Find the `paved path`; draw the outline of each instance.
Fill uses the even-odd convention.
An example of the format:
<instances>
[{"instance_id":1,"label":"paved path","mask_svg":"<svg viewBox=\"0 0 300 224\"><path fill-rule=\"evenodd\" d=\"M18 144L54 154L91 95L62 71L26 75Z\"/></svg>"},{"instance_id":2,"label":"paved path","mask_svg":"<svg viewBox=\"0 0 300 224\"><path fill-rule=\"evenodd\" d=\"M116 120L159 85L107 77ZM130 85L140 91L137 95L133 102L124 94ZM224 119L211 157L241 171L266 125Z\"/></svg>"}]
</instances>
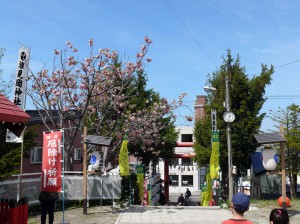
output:
<instances>
[{"instance_id":1,"label":"paved path","mask_svg":"<svg viewBox=\"0 0 300 224\"><path fill-rule=\"evenodd\" d=\"M165 223L184 224L216 224L222 221L231 217L231 211L218 207L184 206L180 207L174 206L148 206L150 207L142 206L132 206L122 212L119 216L115 223L116 224L138 224L142 223L153 224Z\"/></svg>"}]
</instances>

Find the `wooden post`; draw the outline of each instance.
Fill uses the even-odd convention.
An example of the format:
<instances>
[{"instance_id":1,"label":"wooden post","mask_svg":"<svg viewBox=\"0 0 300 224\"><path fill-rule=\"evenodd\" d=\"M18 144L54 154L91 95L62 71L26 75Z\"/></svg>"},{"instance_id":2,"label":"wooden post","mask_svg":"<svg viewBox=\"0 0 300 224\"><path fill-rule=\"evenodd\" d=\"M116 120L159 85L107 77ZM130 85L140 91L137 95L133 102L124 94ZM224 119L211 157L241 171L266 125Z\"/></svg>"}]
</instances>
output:
<instances>
[{"instance_id":1,"label":"wooden post","mask_svg":"<svg viewBox=\"0 0 300 224\"><path fill-rule=\"evenodd\" d=\"M21 146L21 157L20 172L20 180L19 187L20 185L19 192L19 196L18 200L20 200L23 196L23 185L22 187L23 183L23 161L24 145L25 131L27 127L26 125L23 131L22 130L21 139L22 139Z\"/></svg>"},{"instance_id":2,"label":"wooden post","mask_svg":"<svg viewBox=\"0 0 300 224\"><path fill-rule=\"evenodd\" d=\"M87 215L87 149L85 141L86 139L87 132L87 128L88 127L84 126L83 139L83 215Z\"/></svg>"},{"instance_id":3,"label":"wooden post","mask_svg":"<svg viewBox=\"0 0 300 224\"><path fill-rule=\"evenodd\" d=\"M281 166L282 182L282 208L286 210L287 209L286 200L286 178L285 165L285 161L284 146L284 142L280 142L281 156ZM283 137L284 135L284 129L282 123L280 126L280 132Z\"/></svg>"},{"instance_id":4,"label":"wooden post","mask_svg":"<svg viewBox=\"0 0 300 224\"><path fill-rule=\"evenodd\" d=\"M169 162L170 161L166 160L164 162L164 188L165 198L166 204L169 200Z\"/></svg>"}]
</instances>

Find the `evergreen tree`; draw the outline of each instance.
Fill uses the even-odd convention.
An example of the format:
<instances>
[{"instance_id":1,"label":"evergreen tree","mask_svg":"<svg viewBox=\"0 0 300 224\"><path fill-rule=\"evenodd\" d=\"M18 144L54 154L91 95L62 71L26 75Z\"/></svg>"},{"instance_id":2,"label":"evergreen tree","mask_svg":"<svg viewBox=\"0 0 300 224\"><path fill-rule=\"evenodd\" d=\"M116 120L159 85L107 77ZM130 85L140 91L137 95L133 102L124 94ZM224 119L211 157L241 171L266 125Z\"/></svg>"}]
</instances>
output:
<instances>
[{"instance_id":1,"label":"evergreen tree","mask_svg":"<svg viewBox=\"0 0 300 224\"><path fill-rule=\"evenodd\" d=\"M6 143L6 129L1 123L0 126L0 169L1 171L0 176L0 180L15 174L19 174L20 173L21 161L21 157L22 147L21 143ZM23 152L23 157L27 159L29 155L30 157L30 149L35 146L34 139L36 136L35 128L36 127L32 126L25 131L24 137Z\"/></svg>"},{"instance_id":2,"label":"evergreen tree","mask_svg":"<svg viewBox=\"0 0 300 224\"><path fill-rule=\"evenodd\" d=\"M263 118L265 117L265 113L260 114L260 111L266 99L264 96L266 86L270 84L272 75L274 70L272 65L269 69L266 65L262 65L262 69L261 74L250 79L247 75L245 68L240 66L240 58L238 54L235 60L231 54L231 50L227 50L227 57L223 59L223 63L220 67L218 71L212 73L208 78L206 85L211 86L217 89L208 95L210 104L206 105L205 110L206 117L202 120L196 121L195 136L196 139L195 148L198 164L202 166L209 164L211 148L211 120L210 115L211 109L217 110L217 128L220 132L220 165L222 173L223 181L228 182L226 179L228 175L228 160L227 139L226 134L227 124L223 119L223 115L226 109L223 105L225 98L225 77L228 75L230 87L230 106L231 110L235 115L236 119L231 125L232 151L232 165L237 167L238 175L250 168L250 155L255 151L254 138L254 134L258 134Z\"/></svg>"},{"instance_id":3,"label":"evergreen tree","mask_svg":"<svg viewBox=\"0 0 300 224\"><path fill-rule=\"evenodd\" d=\"M297 193L297 176L300 170L299 164L300 160L299 154L300 152L300 118L299 120L300 113L300 109L298 105L293 104L284 109L279 107L277 111L271 111L269 116L273 121L277 123L273 126L278 130L280 129L280 124L283 125L284 131L284 136L286 140L286 147L285 156L287 175L290 181L291 185L291 197L296 199Z\"/></svg>"}]
</instances>

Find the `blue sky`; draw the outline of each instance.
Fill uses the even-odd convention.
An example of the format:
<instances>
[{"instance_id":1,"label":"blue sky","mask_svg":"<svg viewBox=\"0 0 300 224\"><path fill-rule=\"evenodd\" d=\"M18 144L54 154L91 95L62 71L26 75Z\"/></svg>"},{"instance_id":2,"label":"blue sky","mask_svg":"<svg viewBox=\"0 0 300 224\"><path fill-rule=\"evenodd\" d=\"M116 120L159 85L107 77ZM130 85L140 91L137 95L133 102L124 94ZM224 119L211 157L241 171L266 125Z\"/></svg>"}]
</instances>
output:
<instances>
[{"instance_id":1,"label":"blue sky","mask_svg":"<svg viewBox=\"0 0 300 224\"><path fill-rule=\"evenodd\" d=\"M95 48L110 48L118 51L127 58L133 59L143 43L143 36L149 36L153 41L148 54L153 60L146 68L148 75L148 87L153 88L164 97L175 100L183 91L188 94L185 103L191 109L183 109L177 113L183 115L193 115L193 106L196 95L205 95L204 87L208 74L216 70L222 64L222 56L226 54L226 49L231 49L233 56L240 55L241 65L245 66L247 74L251 77L259 74L262 63L275 66L275 72L271 85L267 87L265 95L269 97L261 112L266 112L271 109L275 110L280 106L284 108L292 104L300 104L300 87L299 83L300 59L300 1L242 0L153 0L149 1L139 0L83 0L54 0L50 1L34 0L0 1L0 25L1 29L0 42L0 47L6 48L5 55L0 65L6 78L15 73L18 53L19 43L31 47L31 55L30 66L33 71L37 70L45 65L51 67L53 60L53 49L63 49L68 39L83 55L88 49L88 39L93 38L95 42ZM272 122L268 119L264 119L262 130L272 129ZM192 125L179 116L178 125Z\"/></svg>"}]
</instances>

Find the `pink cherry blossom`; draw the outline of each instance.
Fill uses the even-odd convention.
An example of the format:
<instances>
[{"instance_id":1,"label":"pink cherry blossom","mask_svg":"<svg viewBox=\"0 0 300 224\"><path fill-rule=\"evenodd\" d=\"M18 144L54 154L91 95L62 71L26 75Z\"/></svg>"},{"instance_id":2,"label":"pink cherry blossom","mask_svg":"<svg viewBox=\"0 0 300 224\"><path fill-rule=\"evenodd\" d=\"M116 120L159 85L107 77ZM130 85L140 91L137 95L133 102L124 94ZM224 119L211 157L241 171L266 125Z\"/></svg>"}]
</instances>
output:
<instances>
[{"instance_id":1,"label":"pink cherry blossom","mask_svg":"<svg viewBox=\"0 0 300 224\"><path fill-rule=\"evenodd\" d=\"M61 55L60 60L55 59L53 67L50 71L42 69L39 73L31 75L32 87L31 85L32 101L36 100L36 105L38 105L40 110L46 109L57 110L61 115L66 116L72 115L72 110L78 110L80 122L76 123L77 130L82 129L83 120L90 120L90 118L97 118L97 121L91 120L94 129L101 133L101 127L107 127L107 131L112 130L108 135L114 136L114 144L119 144L126 130L130 130L128 137L131 144L138 144L142 150L155 152L155 146L161 145L164 140L159 132L165 128L163 122L161 122L162 118L169 117L174 120L176 116L172 114L175 109L179 107L183 100L184 94L170 104L167 99L163 99L159 102L152 104L151 99L147 103L149 107L132 112L123 113L137 107L128 103L132 93L128 89L128 83L130 83L132 78L137 78L137 71L142 71L146 62L152 62L150 58L145 59L149 47L152 42L148 37L144 37L145 42L137 56L133 62L129 62L116 51L112 51L108 48L102 48L96 53L93 51L94 41L90 38L88 53L85 57L79 56L74 57L77 48L73 48L70 41L66 42L67 46L64 51L59 52ZM49 119L55 128L62 128L59 122L49 115ZM72 145L74 138L71 132L66 138L68 145ZM47 108L42 108L41 102L48 102ZM115 65L116 59L120 66ZM53 52L57 55L58 49ZM119 120L124 120L124 123L120 123Z\"/></svg>"},{"instance_id":2,"label":"pink cherry blossom","mask_svg":"<svg viewBox=\"0 0 300 224\"><path fill-rule=\"evenodd\" d=\"M54 53L57 55L61 54L60 53L60 51L56 49L55 48Z\"/></svg>"},{"instance_id":3,"label":"pink cherry blossom","mask_svg":"<svg viewBox=\"0 0 300 224\"><path fill-rule=\"evenodd\" d=\"M94 42L93 39L89 39L89 46L93 46Z\"/></svg>"}]
</instances>

